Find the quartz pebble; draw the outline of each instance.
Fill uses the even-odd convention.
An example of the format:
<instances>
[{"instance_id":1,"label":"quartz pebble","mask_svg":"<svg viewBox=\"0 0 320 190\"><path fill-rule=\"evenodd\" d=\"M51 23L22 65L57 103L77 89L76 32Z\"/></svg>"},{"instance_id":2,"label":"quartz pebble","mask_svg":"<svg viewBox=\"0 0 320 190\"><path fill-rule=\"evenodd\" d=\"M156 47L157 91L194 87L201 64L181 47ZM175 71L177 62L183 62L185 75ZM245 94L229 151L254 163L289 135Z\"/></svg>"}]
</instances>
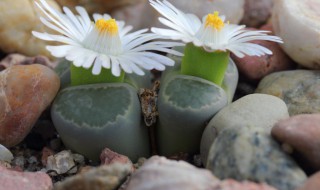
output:
<instances>
[{"instance_id":1,"label":"quartz pebble","mask_svg":"<svg viewBox=\"0 0 320 190\"><path fill-rule=\"evenodd\" d=\"M0 144L0 161L4 161L9 163L13 160L13 156L12 154L7 148Z\"/></svg>"},{"instance_id":2,"label":"quartz pebble","mask_svg":"<svg viewBox=\"0 0 320 190\"><path fill-rule=\"evenodd\" d=\"M31 65L23 65L13 66L1 72L0 73L0 110L2 110L0 113L0 143L7 147L11 147L21 142L30 131L38 119L41 114L50 104L59 90L60 82L58 77L53 70L45 66L37 64Z\"/></svg>"},{"instance_id":3,"label":"quartz pebble","mask_svg":"<svg viewBox=\"0 0 320 190\"><path fill-rule=\"evenodd\" d=\"M85 190L114 190L123 182L126 177L131 171L131 165L115 163L110 165L104 165L97 168L92 168L88 170L74 176L68 178L62 182L56 183L54 190L80 190L78 189Z\"/></svg>"},{"instance_id":4,"label":"quartz pebble","mask_svg":"<svg viewBox=\"0 0 320 190\"><path fill-rule=\"evenodd\" d=\"M9 170L6 168L0 165L0 185L1 183L0 189L3 190L51 190L53 187L50 177L46 174L42 172L20 172Z\"/></svg>"},{"instance_id":5,"label":"quartz pebble","mask_svg":"<svg viewBox=\"0 0 320 190\"><path fill-rule=\"evenodd\" d=\"M256 94L257 93L269 94L280 98L286 103L290 115L306 114L315 113L320 113L320 71L300 70L295 70L293 71L284 71L271 74L267 76L262 80L260 82L256 90Z\"/></svg>"},{"instance_id":6,"label":"quartz pebble","mask_svg":"<svg viewBox=\"0 0 320 190\"><path fill-rule=\"evenodd\" d=\"M77 172L77 168L72 155L71 151L64 150L54 155L48 157L47 160L46 169L49 171L53 170L55 172L50 172L50 175L56 176L54 175L58 174L63 174L67 173L70 174L75 173Z\"/></svg>"},{"instance_id":7,"label":"quartz pebble","mask_svg":"<svg viewBox=\"0 0 320 190\"><path fill-rule=\"evenodd\" d=\"M306 175L290 157L282 151L280 147L271 137L269 133L255 125L240 125L236 128L226 128L220 133L210 149L208 157L208 161L206 167L217 177L221 179L231 178L239 181L248 180L262 183L266 183L281 190L291 190L296 188L303 184L306 179Z\"/></svg>"},{"instance_id":8,"label":"quartz pebble","mask_svg":"<svg viewBox=\"0 0 320 190\"><path fill-rule=\"evenodd\" d=\"M36 31L41 32L48 31L48 28L43 25L40 21L39 16L43 14L33 1L27 0L11 1L13 0L0 0L0 27L1 25L0 34L0 50L7 53L19 53L30 56L43 55L51 57L50 53L46 50L45 46L47 45L45 41L36 38L32 35L31 31ZM58 10L61 10L57 4L54 0L46 0L51 6Z\"/></svg>"},{"instance_id":9,"label":"quartz pebble","mask_svg":"<svg viewBox=\"0 0 320 190\"><path fill-rule=\"evenodd\" d=\"M212 175L208 170L203 169L199 169L183 161L177 161L169 160L163 157L154 156L148 160L132 175L131 179L128 184L126 190L162 190L160 189L173 190L181 189L188 190L198 190L213 189L219 180Z\"/></svg>"},{"instance_id":10,"label":"quartz pebble","mask_svg":"<svg viewBox=\"0 0 320 190\"><path fill-rule=\"evenodd\" d=\"M289 150L287 149L288 153L293 153L294 157L305 170L309 172L315 172L320 170L320 118L320 114L306 114L304 115L300 115L294 116L288 119L280 121L273 127L272 132L272 136L284 146L290 146Z\"/></svg>"},{"instance_id":11,"label":"quartz pebble","mask_svg":"<svg viewBox=\"0 0 320 190\"><path fill-rule=\"evenodd\" d=\"M276 97L270 95L260 94L252 94L244 97L225 107L216 114L211 120L207 126L202 136L200 150L202 160L204 165L206 164L207 157L209 149L219 134L223 129L231 127L248 126L255 126L263 129L269 132L275 123L282 119L288 118L289 116L287 108L284 102L280 99Z\"/></svg>"}]
</instances>

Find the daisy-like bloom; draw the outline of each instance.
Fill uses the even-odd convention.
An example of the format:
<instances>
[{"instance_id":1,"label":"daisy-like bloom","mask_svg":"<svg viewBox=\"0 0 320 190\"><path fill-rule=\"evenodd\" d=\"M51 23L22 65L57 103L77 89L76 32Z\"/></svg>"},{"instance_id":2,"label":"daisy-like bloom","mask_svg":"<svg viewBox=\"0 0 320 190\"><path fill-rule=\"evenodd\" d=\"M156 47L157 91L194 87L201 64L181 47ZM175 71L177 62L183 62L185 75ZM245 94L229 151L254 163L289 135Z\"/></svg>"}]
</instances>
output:
<instances>
[{"instance_id":1,"label":"daisy-like bloom","mask_svg":"<svg viewBox=\"0 0 320 190\"><path fill-rule=\"evenodd\" d=\"M40 0L40 3L35 2L45 15L45 17L40 17L41 22L48 27L61 34L57 35L32 31L33 35L43 40L50 41L54 41L64 43L64 45L52 46L46 46L54 57L64 57L68 60L73 62L74 66L78 67L82 67L86 69L92 68L92 74L99 75L102 68L111 69L112 74L117 77L121 74L122 70L127 73L135 73L139 75L143 75L145 70L157 69L158 70L164 70L166 66L170 66L174 65L174 61L162 55L149 51L157 51L165 53L172 53L181 56L181 53L171 50L170 47L182 45L174 42L152 41L159 39L159 35L152 33L146 33L148 29L143 29L132 33L128 33L132 30L132 26L125 26L124 21L116 21L106 14L102 15L98 14L93 14L94 22L91 21L86 10L82 7L75 7L79 15L74 15L68 8L63 7L64 14L50 7L45 0Z\"/></svg>"},{"instance_id":2,"label":"daisy-like bloom","mask_svg":"<svg viewBox=\"0 0 320 190\"><path fill-rule=\"evenodd\" d=\"M268 31L255 31L245 30L245 25L237 25L228 23L225 23L225 16L219 16L219 12L214 12L213 14L209 14L203 18L202 22L198 17L193 14L186 14L176 8L166 0L162 1L158 0L149 0L151 5L161 14L165 17L159 17L159 21L172 29L151 28L154 33L155 33L174 40L181 40L186 43L192 42L195 46L202 47L208 52L224 51L222 52L230 51L240 58L246 55L253 56L260 56L266 54L273 54L270 50L262 46L249 42L253 40L265 40L283 43L280 37L267 35Z\"/></svg>"}]
</instances>

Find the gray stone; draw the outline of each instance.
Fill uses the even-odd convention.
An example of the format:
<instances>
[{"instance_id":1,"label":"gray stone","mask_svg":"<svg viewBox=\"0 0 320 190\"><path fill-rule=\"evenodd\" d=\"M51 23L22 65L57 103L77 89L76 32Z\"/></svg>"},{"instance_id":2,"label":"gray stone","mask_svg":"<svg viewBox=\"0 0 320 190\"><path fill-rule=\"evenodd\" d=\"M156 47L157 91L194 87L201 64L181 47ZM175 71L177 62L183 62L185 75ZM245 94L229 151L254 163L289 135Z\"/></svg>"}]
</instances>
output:
<instances>
[{"instance_id":1,"label":"gray stone","mask_svg":"<svg viewBox=\"0 0 320 190\"><path fill-rule=\"evenodd\" d=\"M282 72L274 73L265 77L260 83L256 91L258 93L270 94L271 95L276 96L284 100L287 105L290 115L296 115L306 113L320 113L320 71L298 70L292 71L286 71Z\"/></svg>"},{"instance_id":2,"label":"gray stone","mask_svg":"<svg viewBox=\"0 0 320 190\"><path fill-rule=\"evenodd\" d=\"M12 154L7 148L0 144L0 161L5 161L10 163L13 159L13 155Z\"/></svg>"},{"instance_id":3,"label":"gray stone","mask_svg":"<svg viewBox=\"0 0 320 190\"><path fill-rule=\"evenodd\" d=\"M256 126L270 132L273 125L277 122L282 119L288 118L289 116L285 103L280 99L276 97L270 95L260 94L252 94L244 97L238 100L227 106L217 113L211 120L207 126L202 136L200 149L201 157L205 166L209 149L212 144L221 130L226 128L233 127L245 126L249 125Z\"/></svg>"},{"instance_id":4,"label":"gray stone","mask_svg":"<svg viewBox=\"0 0 320 190\"><path fill-rule=\"evenodd\" d=\"M50 172L50 175L62 174L66 174L66 173L70 174L75 173L77 172L77 168L72 155L71 151L64 150L54 155L49 156L47 159L47 163L46 168L48 171L53 170L56 172Z\"/></svg>"},{"instance_id":5,"label":"gray stone","mask_svg":"<svg viewBox=\"0 0 320 190\"><path fill-rule=\"evenodd\" d=\"M228 128L223 130L219 135L210 149L206 168L212 171L215 176L221 179L232 178L240 181L247 180L267 183L281 190L292 190L303 184L307 177L303 171L298 166L288 155L281 151L280 146L273 140L268 132L256 126L244 125L240 125L236 128Z\"/></svg>"}]
</instances>

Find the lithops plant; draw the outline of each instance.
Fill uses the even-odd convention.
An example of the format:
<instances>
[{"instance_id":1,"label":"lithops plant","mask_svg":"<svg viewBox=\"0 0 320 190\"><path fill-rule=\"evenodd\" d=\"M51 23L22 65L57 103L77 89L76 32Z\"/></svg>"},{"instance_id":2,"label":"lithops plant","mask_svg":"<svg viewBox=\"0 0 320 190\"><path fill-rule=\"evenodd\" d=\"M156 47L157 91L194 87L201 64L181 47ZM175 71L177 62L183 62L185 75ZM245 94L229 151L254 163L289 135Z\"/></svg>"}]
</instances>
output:
<instances>
[{"instance_id":1,"label":"lithops plant","mask_svg":"<svg viewBox=\"0 0 320 190\"><path fill-rule=\"evenodd\" d=\"M272 16L272 20L273 26L275 33L281 37L285 42L282 46L285 52L295 61L303 66L313 69L320 69L320 53L319 55L320 39L319 37L320 33L320 25L319 23L320 15L319 11L320 7L320 1L316 0L278 0L274 2L274 7Z\"/></svg>"}]
</instances>

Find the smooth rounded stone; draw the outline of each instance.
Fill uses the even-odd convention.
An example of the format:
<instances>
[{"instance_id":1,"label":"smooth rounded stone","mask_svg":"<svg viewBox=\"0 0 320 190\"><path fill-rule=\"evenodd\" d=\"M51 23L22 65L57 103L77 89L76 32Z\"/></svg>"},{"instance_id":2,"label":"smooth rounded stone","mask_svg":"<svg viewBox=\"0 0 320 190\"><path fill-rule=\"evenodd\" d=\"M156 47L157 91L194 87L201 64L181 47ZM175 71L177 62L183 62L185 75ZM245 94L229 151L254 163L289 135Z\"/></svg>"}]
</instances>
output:
<instances>
[{"instance_id":1,"label":"smooth rounded stone","mask_svg":"<svg viewBox=\"0 0 320 190\"><path fill-rule=\"evenodd\" d=\"M160 155L171 156L182 152L184 153L195 154L199 152L199 147L202 133L204 129L206 122L212 118L214 114L227 105L227 96L224 90L215 84L206 80L196 77L171 73L162 80L159 95L158 104L159 118L156 129L158 148Z\"/></svg>"},{"instance_id":2,"label":"smooth rounded stone","mask_svg":"<svg viewBox=\"0 0 320 190\"><path fill-rule=\"evenodd\" d=\"M240 123L238 127L223 129L211 147L209 153L206 168L210 170L215 176L221 179L231 178L239 181L248 180L262 183L266 183L278 189L285 190L291 190L303 184L306 179L306 175L291 158L290 156L283 152L278 144L271 137L269 133L255 125L242 125Z\"/></svg>"},{"instance_id":3,"label":"smooth rounded stone","mask_svg":"<svg viewBox=\"0 0 320 190\"><path fill-rule=\"evenodd\" d=\"M320 118L320 114L308 114L304 115L300 115L294 116L288 119L278 122L272 129L272 136L284 146L282 147L290 147L289 149L285 149L287 153L292 154L297 161L306 171L313 172L320 170Z\"/></svg>"},{"instance_id":4,"label":"smooth rounded stone","mask_svg":"<svg viewBox=\"0 0 320 190\"><path fill-rule=\"evenodd\" d=\"M260 93L269 94L281 98L287 105L290 116L301 114L320 113L320 71L300 70L295 70L293 71L286 71L274 73L267 76L262 80L260 82L256 90L256 93Z\"/></svg>"},{"instance_id":5,"label":"smooth rounded stone","mask_svg":"<svg viewBox=\"0 0 320 190\"><path fill-rule=\"evenodd\" d=\"M49 174L53 175L53 176L61 174L72 174L76 173L78 168L77 168L72 155L71 151L65 150L53 155L49 156L47 159L46 169L51 173ZM50 172L53 170L55 172Z\"/></svg>"},{"instance_id":6,"label":"smooth rounded stone","mask_svg":"<svg viewBox=\"0 0 320 190\"><path fill-rule=\"evenodd\" d=\"M58 92L60 85L59 77L55 73L54 71L47 67L42 65L35 64L33 65L26 65L13 66L0 72L0 110L2 110L0 113L0 143L7 147L11 147L21 142L30 131L43 111L48 107Z\"/></svg>"},{"instance_id":7,"label":"smooth rounded stone","mask_svg":"<svg viewBox=\"0 0 320 190\"><path fill-rule=\"evenodd\" d=\"M107 147L120 154L128 156L132 161L136 161L140 157L149 156L149 142L148 131L146 127L142 125L141 118L141 110L136 89L129 85L124 83L107 83L103 84L97 84L68 87L60 91L52 106L51 113L53 122L62 140L66 146L72 150L81 154L94 161L98 161L102 150Z\"/></svg>"},{"instance_id":8,"label":"smooth rounded stone","mask_svg":"<svg viewBox=\"0 0 320 190\"><path fill-rule=\"evenodd\" d=\"M308 178L308 180L300 187L295 190L319 190L320 184L320 172L317 173Z\"/></svg>"},{"instance_id":9,"label":"smooth rounded stone","mask_svg":"<svg viewBox=\"0 0 320 190\"><path fill-rule=\"evenodd\" d=\"M244 14L244 8L245 0L236 0L238 1L232 0L183 0L185 1L178 0L168 0L179 9L187 13L190 13L195 14L200 18L201 18L210 13L213 13L213 11L219 11L220 14L226 16L226 20L231 21L229 22L235 24L239 23L242 18Z\"/></svg>"},{"instance_id":10,"label":"smooth rounded stone","mask_svg":"<svg viewBox=\"0 0 320 190\"><path fill-rule=\"evenodd\" d=\"M10 163L13 159L13 155L7 148L0 144L0 161L4 161Z\"/></svg>"},{"instance_id":11,"label":"smooth rounded stone","mask_svg":"<svg viewBox=\"0 0 320 190\"><path fill-rule=\"evenodd\" d=\"M320 69L320 56L319 52L320 40L319 36L320 34L320 25L319 23L320 15L319 11L320 7L320 1L316 0L274 0L274 6L272 16L272 21L275 32L280 37L284 40L284 44L282 44L282 47L287 54L294 60L298 63L308 68L315 69Z\"/></svg>"},{"instance_id":12,"label":"smooth rounded stone","mask_svg":"<svg viewBox=\"0 0 320 190\"><path fill-rule=\"evenodd\" d=\"M209 150L212 144L223 129L236 127L243 126L255 126L269 132L275 123L282 119L288 118L289 116L287 108L284 102L280 99L276 97L270 95L260 94L252 94L241 98L229 105L224 108L220 111L214 116L206 127L203 133L201 141L200 150L202 160L204 165L207 163L207 158Z\"/></svg>"},{"instance_id":13,"label":"smooth rounded stone","mask_svg":"<svg viewBox=\"0 0 320 190\"><path fill-rule=\"evenodd\" d=\"M231 179L226 179L228 180L224 180L219 183L212 189L209 190L276 190L276 189L266 184L258 184L253 182L247 181L238 182L238 181Z\"/></svg>"},{"instance_id":14,"label":"smooth rounded stone","mask_svg":"<svg viewBox=\"0 0 320 190\"><path fill-rule=\"evenodd\" d=\"M12 53L14 54L10 54L0 61L0 71L1 71L11 66L16 65L23 65L40 64L46 66L53 69L54 68L56 67L56 62L53 62L49 60L46 56L39 55L34 57L28 57L21 54L20 54Z\"/></svg>"},{"instance_id":15,"label":"smooth rounded stone","mask_svg":"<svg viewBox=\"0 0 320 190\"><path fill-rule=\"evenodd\" d=\"M169 160L163 157L154 156L147 160L132 176L125 190L175 190L179 189L188 190L200 190L213 189L219 180L212 175L209 171L204 169L200 169L183 161L177 161Z\"/></svg>"},{"instance_id":16,"label":"smooth rounded stone","mask_svg":"<svg viewBox=\"0 0 320 190\"><path fill-rule=\"evenodd\" d=\"M232 58L236 64L238 69L240 73L243 77L251 82L258 82L264 77L271 73L286 70L292 69L294 64L290 58L283 51L278 43L267 41L252 41L252 43L260 45L267 48L273 52L273 55L253 56L244 56L242 59L232 54ZM271 27L267 29L272 29Z\"/></svg>"},{"instance_id":17,"label":"smooth rounded stone","mask_svg":"<svg viewBox=\"0 0 320 190\"><path fill-rule=\"evenodd\" d=\"M55 184L54 190L80 190L78 189L85 190L115 190L125 180L126 176L130 174L131 170L131 165L115 163L111 165L106 165L95 168L90 169L74 176L66 178L64 181Z\"/></svg>"},{"instance_id":18,"label":"smooth rounded stone","mask_svg":"<svg viewBox=\"0 0 320 190\"><path fill-rule=\"evenodd\" d=\"M52 190L53 187L51 179L48 175L42 172L20 172L9 170L4 167L0 165L0 182L1 186L0 189L7 190Z\"/></svg>"},{"instance_id":19,"label":"smooth rounded stone","mask_svg":"<svg viewBox=\"0 0 320 190\"><path fill-rule=\"evenodd\" d=\"M271 15L273 5L273 1L271 0L245 0L244 11L244 15L241 21L241 24L243 24L247 26L248 27L252 27L257 28L266 23L268 23L267 22Z\"/></svg>"},{"instance_id":20,"label":"smooth rounded stone","mask_svg":"<svg viewBox=\"0 0 320 190\"><path fill-rule=\"evenodd\" d=\"M36 31L41 32L48 31L48 28L46 27L40 22L39 15L43 15L40 10L33 1L27 0L11 1L13 0L1 0L0 3L0 42L0 50L7 53L19 53L30 56L43 55L53 58L50 54L45 47L47 44L45 41L38 39L32 35L31 31ZM54 0L47 0L48 3L57 10L61 10L57 4Z\"/></svg>"}]
</instances>

